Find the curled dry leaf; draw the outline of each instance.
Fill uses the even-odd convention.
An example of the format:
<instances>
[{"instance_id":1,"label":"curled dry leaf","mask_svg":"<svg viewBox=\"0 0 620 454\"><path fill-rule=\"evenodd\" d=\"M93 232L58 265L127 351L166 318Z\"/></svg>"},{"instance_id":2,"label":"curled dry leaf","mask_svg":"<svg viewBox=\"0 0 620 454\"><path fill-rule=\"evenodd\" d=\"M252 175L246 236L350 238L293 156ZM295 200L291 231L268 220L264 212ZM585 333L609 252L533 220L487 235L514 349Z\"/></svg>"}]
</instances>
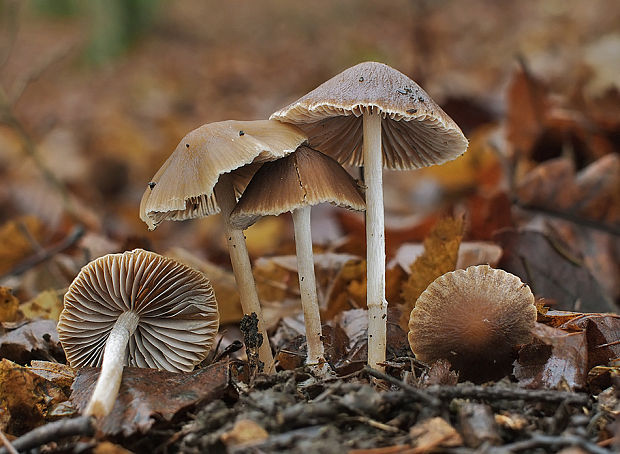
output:
<instances>
[{"instance_id":1,"label":"curled dry leaf","mask_svg":"<svg viewBox=\"0 0 620 454\"><path fill-rule=\"evenodd\" d=\"M60 344L56 327L56 323L52 320L37 320L29 322L25 321L21 322L13 329L0 336L0 357L9 359L19 364L25 365L33 360L52 360L64 361L64 353Z\"/></svg>"},{"instance_id":2,"label":"curled dry leaf","mask_svg":"<svg viewBox=\"0 0 620 454\"><path fill-rule=\"evenodd\" d=\"M158 418L169 421L181 411L188 410L199 403L206 403L220 397L228 386L229 372L229 365L226 360L195 371L186 373L159 371L154 369L129 367L124 369L122 381L118 397L110 414L98 421L100 430L109 435L122 434L127 437L137 432L146 433ZM99 373L99 368L81 368L72 386L71 400L82 412L87 405Z\"/></svg>"}]
</instances>

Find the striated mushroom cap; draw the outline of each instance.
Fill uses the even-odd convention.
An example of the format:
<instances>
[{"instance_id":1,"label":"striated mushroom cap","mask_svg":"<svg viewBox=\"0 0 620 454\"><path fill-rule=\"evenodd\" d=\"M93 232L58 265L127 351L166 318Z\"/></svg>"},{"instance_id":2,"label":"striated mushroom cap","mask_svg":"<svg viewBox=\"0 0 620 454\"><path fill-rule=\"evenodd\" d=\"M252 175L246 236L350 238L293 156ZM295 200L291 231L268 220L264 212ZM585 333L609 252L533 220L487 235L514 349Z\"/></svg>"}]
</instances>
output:
<instances>
[{"instance_id":1,"label":"striated mushroom cap","mask_svg":"<svg viewBox=\"0 0 620 454\"><path fill-rule=\"evenodd\" d=\"M59 337L71 367L100 366L107 337L119 316L124 312L132 311L140 316L136 330L129 340L129 347L126 352L125 365L154 368L172 371L190 371L205 358L211 348L219 327L219 315L213 290L207 278L201 273L166 257L139 249L119 254L110 254L99 258L84 266L65 294L64 305L58 324Z\"/></svg>"},{"instance_id":2,"label":"striated mushroom cap","mask_svg":"<svg viewBox=\"0 0 620 454\"><path fill-rule=\"evenodd\" d=\"M490 268L487 264L447 273L434 280L418 299L410 317L408 338L412 350L419 360L429 363L446 358L467 380L483 377L513 362L512 352L514 346L531 342L537 312L532 291L518 277L502 270Z\"/></svg>"},{"instance_id":3,"label":"striated mushroom cap","mask_svg":"<svg viewBox=\"0 0 620 454\"><path fill-rule=\"evenodd\" d=\"M468 142L458 126L430 97L426 92L407 76L384 64L375 62L364 62L345 70L288 106L272 114L270 118L297 125L308 135L310 145L335 158L342 164L363 166L362 143L362 115L366 112L382 112L382 129L383 166L387 169L407 170L438 164L454 159L466 151Z\"/></svg>"},{"instance_id":4,"label":"striated mushroom cap","mask_svg":"<svg viewBox=\"0 0 620 454\"><path fill-rule=\"evenodd\" d=\"M240 194L260 163L280 158L292 152L307 139L304 133L294 126L268 120L250 121L239 121L229 120L204 125L187 134L155 175L145 191L140 204L140 217L148 225L151 230L164 220L184 220L216 214L219 210L214 194L214 188L221 174L233 172L234 185Z\"/></svg>"},{"instance_id":5,"label":"striated mushroom cap","mask_svg":"<svg viewBox=\"0 0 620 454\"><path fill-rule=\"evenodd\" d=\"M263 164L251 180L231 215L231 224L238 228L244 229L250 226L261 216L274 215L292 211L303 206L311 206L326 202L342 207L360 211L365 210L365 201L360 189L354 179L331 157L305 146L300 146L295 152L283 158Z\"/></svg>"}]
</instances>

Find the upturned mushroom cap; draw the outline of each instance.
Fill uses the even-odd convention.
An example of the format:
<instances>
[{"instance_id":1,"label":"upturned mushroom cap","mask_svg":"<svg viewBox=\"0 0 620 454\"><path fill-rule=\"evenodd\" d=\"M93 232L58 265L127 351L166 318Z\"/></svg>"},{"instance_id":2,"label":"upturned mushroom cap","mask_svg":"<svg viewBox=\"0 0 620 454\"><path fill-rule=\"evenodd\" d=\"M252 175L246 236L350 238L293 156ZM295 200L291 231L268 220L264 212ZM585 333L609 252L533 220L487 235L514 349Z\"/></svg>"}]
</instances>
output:
<instances>
[{"instance_id":1,"label":"upturned mushroom cap","mask_svg":"<svg viewBox=\"0 0 620 454\"><path fill-rule=\"evenodd\" d=\"M201 273L166 257L139 249L120 254L110 254L92 261L82 269L67 291L58 326L59 337L71 367L100 366L107 337L119 316L124 312L133 311L139 316L138 326L130 338L124 365L155 368L171 371L189 371L205 358L211 348L218 330L219 318L215 297L208 279Z\"/></svg>"},{"instance_id":2,"label":"upturned mushroom cap","mask_svg":"<svg viewBox=\"0 0 620 454\"><path fill-rule=\"evenodd\" d=\"M515 345L530 343L537 313L534 303L534 297L528 286L516 276L499 269L494 269L485 264L447 273L434 280L418 299L410 317L408 338L412 350L419 360L430 363L439 359L446 359L468 379L485 373L485 369L512 363L511 353Z\"/></svg>"},{"instance_id":3,"label":"upturned mushroom cap","mask_svg":"<svg viewBox=\"0 0 620 454\"><path fill-rule=\"evenodd\" d=\"M214 195L214 188L220 176L252 164L278 159L294 151L299 145L307 140L305 134L296 127L269 120L251 121L239 121L230 120L203 125L187 134L155 175L145 191L140 204L140 217L148 225L151 230L164 220L185 220L219 213L219 208ZM240 193L250 179L252 172L246 168L233 174L235 188Z\"/></svg>"},{"instance_id":4,"label":"upturned mushroom cap","mask_svg":"<svg viewBox=\"0 0 620 454\"><path fill-rule=\"evenodd\" d=\"M310 206L326 202L342 207L360 211L365 209L364 198L359 187L353 178L331 157L305 146L300 146L294 153L275 161L264 163L255 174L231 214L231 222L233 226L244 229L251 225L261 216L274 215L292 211L303 206Z\"/></svg>"},{"instance_id":5,"label":"upturned mushroom cap","mask_svg":"<svg viewBox=\"0 0 620 454\"><path fill-rule=\"evenodd\" d=\"M270 118L297 125L308 135L310 145L335 158L342 164L363 166L362 147L362 113L380 111L384 120L382 124L383 168L402 170L424 167L445 162L456 158L466 150L468 142L458 126L430 97L427 93L408 77L387 65L375 62L364 62L350 68L335 76L290 105L272 114Z\"/></svg>"}]
</instances>

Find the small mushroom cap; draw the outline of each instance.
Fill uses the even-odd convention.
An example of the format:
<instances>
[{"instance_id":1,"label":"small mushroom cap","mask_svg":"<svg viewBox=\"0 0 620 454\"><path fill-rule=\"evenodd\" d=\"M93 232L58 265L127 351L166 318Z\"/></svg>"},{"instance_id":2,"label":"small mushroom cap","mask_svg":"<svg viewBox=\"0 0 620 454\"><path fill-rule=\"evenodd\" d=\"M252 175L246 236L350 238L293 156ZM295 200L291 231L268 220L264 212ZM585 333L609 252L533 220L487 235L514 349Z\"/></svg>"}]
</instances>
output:
<instances>
[{"instance_id":1,"label":"small mushroom cap","mask_svg":"<svg viewBox=\"0 0 620 454\"><path fill-rule=\"evenodd\" d=\"M490 268L487 264L447 273L434 280L418 299L410 317L408 338L412 350L418 359L428 363L445 358L468 379L485 369L512 362L511 352L514 346L527 343L531 341L537 313L532 292L518 277L502 270Z\"/></svg>"},{"instance_id":2,"label":"small mushroom cap","mask_svg":"<svg viewBox=\"0 0 620 454\"><path fill-rule=\"evenodd\" d=\"M350 68L335 76L293 103L271 115L271 119L296 124L308 135L310 145L337 159L342 164L363 166L362 145L362 114L379 111L383 117L382 128L383 162L384 168L402 170L424 167L445 162L454 159L466 151L468 142L458 126L430 97L426 92L407 76L384 64L373 62L364 62Z\"/></svg>"},{"instance_id":3,"label":"small mushroom cap","mask_svg":"<svg viewBox=\"0 0 620 454\"><path fill-rule=\"evenodd\" d=\"M230 216L231 224L238 228L244 229L250 226L261 216L276 215L287 212L291 212L300 207L327 202L342 207L360 211L365 210L365 202L361 190L355 181L337 161L323 153L301 145L294 153L275 161L264 163L251 180Z\"/></svg>"},{"instance_id":4,"label":"small mushroom cap","mask_svg":"<svg viewBox=\"0 0 620 454\"><path fill-rule=\"evenodd\" d=\"M250 121L239 121L229 120L204 125L187 134L155 175L147 187L140 203L140 217L148 225L151 230L164 220L184 220L219 213L219 208L214 195L214 188L221 174L233 172L234 185L240 194L258 165L250 165L280 158L292 152L307 139L304 133L294 126L268 120Z\"/></svg>"},{"instance_id":5,"label":"small mushroom cap","mask_svg":"<svg viewBox=\"0 0 620 454\"><path fill-rule=\"evenodd\" d=\"M59 337L71 367L100 366L107 338L120 314L129 311L135 312L139 317L138 327L130 338L124 365L155 368L171 371L191 371L193 367L204 359L211 348L219 327L219 315L213 290L208 280L202 273L166 257L139 249L119 254L110 254L99 258L84 266L65 294L64 305L58 324Z\"/></svg>"}]
</instances>

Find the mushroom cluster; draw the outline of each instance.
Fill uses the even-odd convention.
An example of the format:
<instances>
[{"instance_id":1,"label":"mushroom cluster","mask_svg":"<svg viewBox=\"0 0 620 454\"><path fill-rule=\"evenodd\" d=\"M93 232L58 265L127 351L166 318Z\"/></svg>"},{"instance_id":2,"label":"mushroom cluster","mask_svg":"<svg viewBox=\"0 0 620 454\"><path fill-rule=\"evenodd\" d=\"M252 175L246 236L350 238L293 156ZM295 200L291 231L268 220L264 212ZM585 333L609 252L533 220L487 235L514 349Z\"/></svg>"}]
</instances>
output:
<instances>
[{"instance_id":1,"label":"mushroom cluster","mask_svg":"<svg viewBox=\"0 0 620 454\"><path fill-rule=\"evenodd\" d=\"M85 411L86 415L105 416L111 411L120 386L123 366L149 367L171 371L190 371L205 358L211 348L219 327L219 315L213 290L207 278L201 273L173 260L148 251L137 249L120 254L111 254L98 258L85 266L71 284L64 298L64 306L58 325L59 337L71 367L101 366L101 371L93 394Z\"/></svg>"},{"instance_id":2,"label":"mushroom cluster","mask_svg":"<svg viewBox=\"0 0 620 454\"><path fill-rule=\"evenodd\" d=\"M264 327L262 315L243 234L244 229L261 216L291 212L294 220L299 275L308 347L308 365L319 366L325 363L316 295L309 222L311 205L327 202L357 210L366 209L367 235L368 365L378 369L385 360L387 309L385 294L385 255L382 169L408 170L441 163L456 158L466 150L468 142L458 127L414 81L389 66L374 62L364 62L344 71L290 105L274 113L268 121L224 121L205 125L191 132L183 139L146 188L140 207L141 217L152 230L163 220L183 220L221 212L225 226L231 260L244 314L256 313L263 341L258 355L268 372L273 370L273 356ZM364 166L365 201L360 190L341 165Z\"/></svg>"}]
</instances>

